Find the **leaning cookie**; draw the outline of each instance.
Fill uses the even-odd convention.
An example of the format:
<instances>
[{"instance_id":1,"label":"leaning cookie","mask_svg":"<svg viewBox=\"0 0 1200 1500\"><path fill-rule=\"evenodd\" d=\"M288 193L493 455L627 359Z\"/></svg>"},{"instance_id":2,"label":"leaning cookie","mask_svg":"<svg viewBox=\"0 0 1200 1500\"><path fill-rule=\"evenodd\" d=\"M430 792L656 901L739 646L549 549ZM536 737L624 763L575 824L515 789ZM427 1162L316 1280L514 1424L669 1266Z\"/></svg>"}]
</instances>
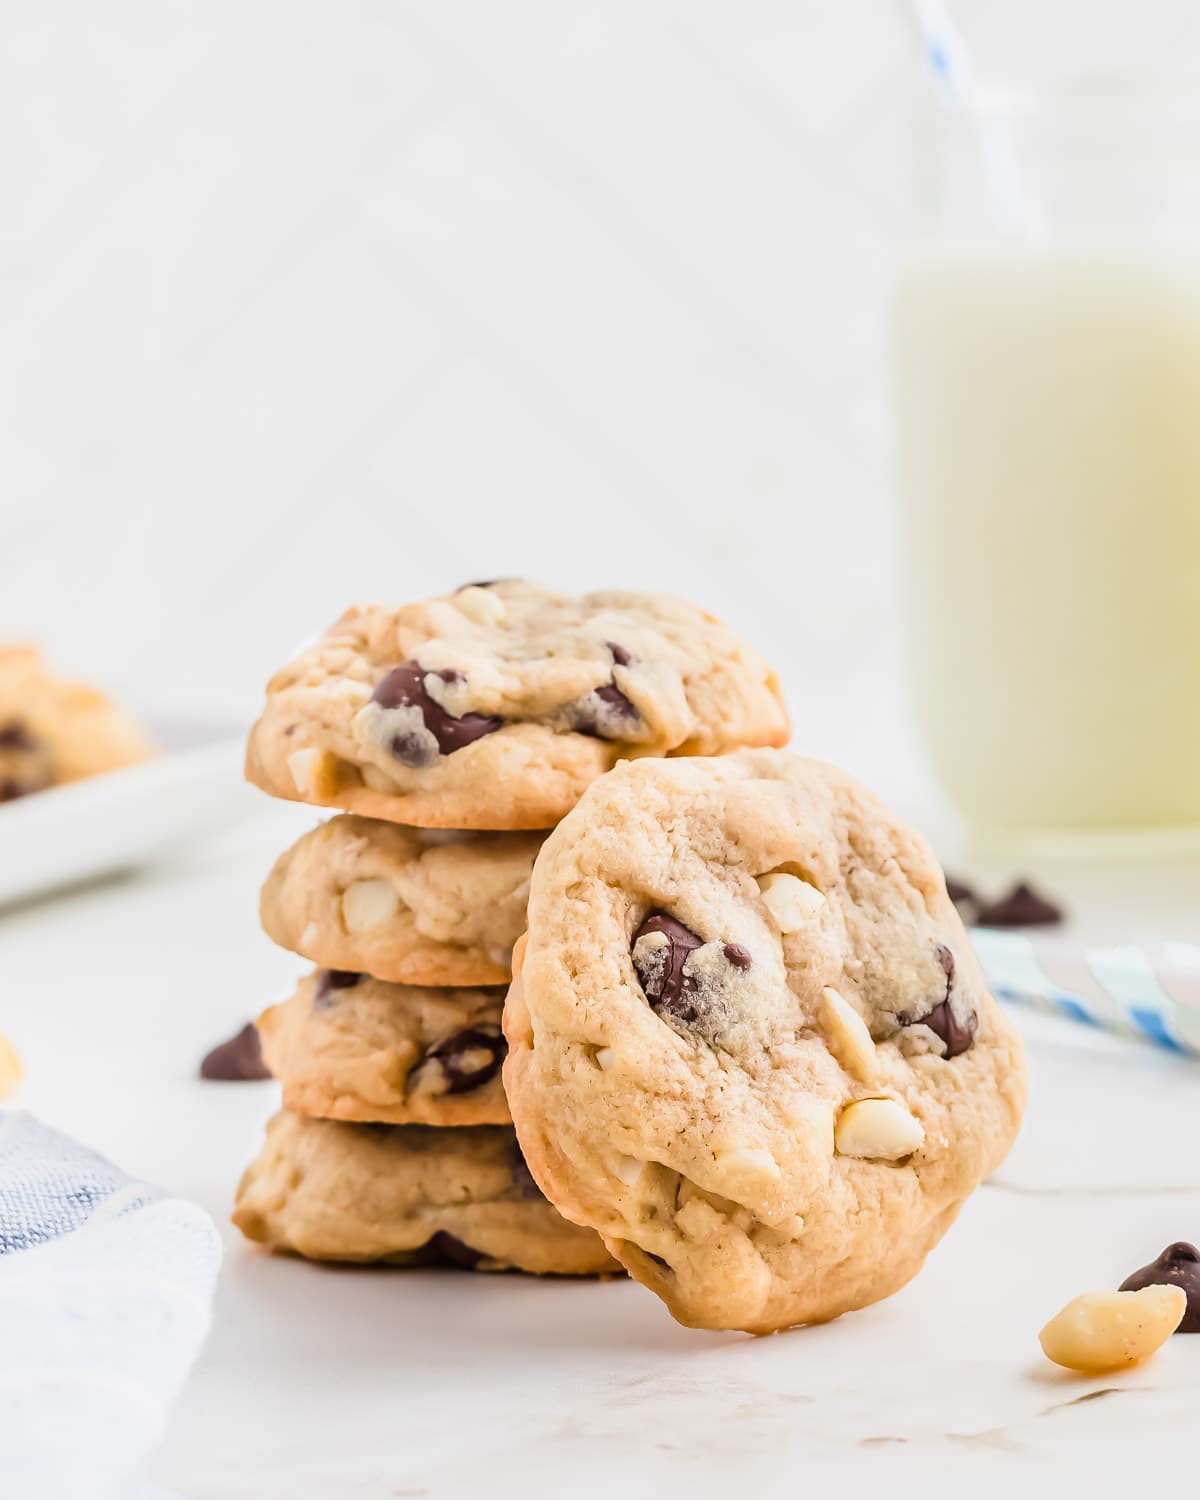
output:
<instances>
[{"instance_id":1,"label":"leaning cookie","mask_svg":"<svg viewBox=\"0 0 1200 1500\"><path fill-rule=\"evenodd\" d=\"M740 745L778 745L787 740L788 724L777 681L763 660L714 617L688 603L662 596L612 592L573 596L552 593L523 582L503 581L396 609L356 606L270 682L264 712L250 734L246 766L248 778L273 795L426 827L518 829L550 828L572 807L588 784L623 757L718 754Z\"/></svg>"},{"instance_id":2,"label":"leaning cookie","mask_svg":"<svg viewBox=\"0 0 1200 1500\"><path fill-rule=\"evenodd\" d=\"M323 970L306 977L290 1000L269 1008L257 1022L267 1068L282 1083L284 1107L299 1114L350 1121L459 1126L509 1123L510 1117L499 1074L505 1049L500 1023L503 989L442 989L399 986L351 972Z\"/></svg>"},{"instance_id":3,"label":"leaning cookie","mask_svg":"<svg viewBox=\"0 0 1200 1500\"><path fill-rule=\"evenodd\" d=\"M249 1239L315 1260L423 1264L443 1260L483 1270L517 1269L538 1274L591 1275L620 1270L594 1232L567 1223L543 1197L529 1177L510 1128L484 1127L443 1131L420 1126L353 1125L280 1113L269 1123L264 1147L239 1184L233 1221Z\"/></svg>"},{"instance_id":4,"label":"leaning cookie","mask_svg":"<svg viewBox=\"0 0 1200 1500\"><path fill-rule=\"evenodd\" d=\"M1026 1091L1020 1041L987 990L938 868L926 845L852 779L826 766L774 751L745 751L722 759L626 763L594 786L544 845L533 876L527 945L519 943L504 1018L510 1051L503 1076L517 1132L534 1177L565 1216L598 1229L615 1255L687 1325L763 1332L832 1318L894 1292L914 1275L978 1182L1000 1162L1016 1135Z\"/></svg>"},{"instance_id":5,"label":"leaning cookie","mask_svg":"<svg viewBox=\"0 0 1200 1500\"><path fill-rule=\"evenodd\" d=\"M139 728L105 696L90 687L51 676L34 646L0 646L0 803L51 787L137 763L153 754L150 744Z\"/></svg>"},{"instance_id":6,"label":"leaning cookie","mask_svg":"<svg viewBox=\"0 0 1200 1500\"><path fill-rule=\"evenodd\" d=\"M263 887L259 911L264 929L275 942L326 968L365 972L395 983L419 985L471 985L508 983L513 944L524 928L529 879L542 836L534 833L459 833L426 831L347 814L333 818L304 836L280 857Z\"/></svg>"}]
</instances>

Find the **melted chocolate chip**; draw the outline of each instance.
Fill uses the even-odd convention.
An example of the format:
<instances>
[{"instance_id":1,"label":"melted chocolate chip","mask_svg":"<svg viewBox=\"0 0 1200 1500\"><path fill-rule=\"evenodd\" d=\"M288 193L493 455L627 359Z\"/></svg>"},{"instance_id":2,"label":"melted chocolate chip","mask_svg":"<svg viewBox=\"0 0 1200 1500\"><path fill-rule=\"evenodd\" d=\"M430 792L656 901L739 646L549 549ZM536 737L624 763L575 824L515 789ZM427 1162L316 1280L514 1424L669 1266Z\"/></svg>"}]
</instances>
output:
<instances>
[{"instance_id":1,"label":"melted chocolate chip","mask_svg":"<svg viewBox=\"0 0 1200 1500\"><path fill-rule=\"evenodd\" d=\"M433 1257L448 1263L468 1269L474 1269L485 1257L455 1237L444 1231L438 1231L432 1236L426 1247Z\"/></svg>"},{"instance_id":2,"label":"melted chocolate chip","mask_svg":"<svg viewBox=\"0 0 1200 1500\"><path fill-rule=\"evenodd\" d=\"M511 1168L514 1185L518 1188L523 1199L533 1201L542 1200L544 1196L534 1178L520 1150L518 1143L514 1139L512 1143L511 1160Z\"/></svg>"},{"instance_id":3,"label":"melted chocolate chip","mask_svg":"<svg viewBox=\"0 0 1200 1500\"><path fill-rule=\"evenodd\" d=\"M322 1010L330 1008L336 1004L338 991L356 986L362 978L362 974L352 971L322 970L313 997L313 1010Z\"/></svg>"},{"instance_id":4,"label":"melted chocolate chip","mask_svg":"<svg viewBox=\"0 0 1200 1500\"><path fill-rule=\"evenodd\" d=\"M955 960L952 950L944 944L938 943L935 947L935 955L947 979L946 998L948 999L952 987L955 970Z\"/></svg>"},{"instance_id":5,"label":"melted chocolate chip","mask_svg":"<svg viewBox=\"0 0 1200 1500\"><path fill-rule=\"evenodd\" d=\"M640 940L653 934L661 934L667 939L666 946L657 946L640 960L634 951L633 963L646 996L655 1012L665 1013L686 1024L695 1021L698 1015L695 978L684 973L684 966L689 954L703 945L703 940L680 922L664 912L658 911L648 916L635 933L631 945L635 951Z\"/></svg>"},{"instance_id":6,"label":"melted chocolate chip","mask_svg":"<svg viewBox=\"0 0 1200 1500\"><path fill-rule=\"evenodd\" d=\"M969 1012L964 1020L960 1021L955 1015L948 1000L944 1000L926 1014L911 1018L901 1018L901 1025L923 1024L942 1040L945 1046L945 1058L951 1059L967 1051L973 1043L978 1023L974 1011Z\"/></svg>"},{"instance_id":7,"label":"melted chocolate chip","mask_svg":"<svg viewBox=\"0 0 1200 1500\"><path fill-rule=\"evenodd\" d=\"M584 698L571 705L569 719L572 728L577 732L608 740L621 740L623 726L632 727L640 721L640 714L634 705L614 683L600 685Z\"/></svg>"},{"instance_id":8,"label":"melted chocolate chip","mask_svg":"<svg viewBox=\"0 0 1200 1500\"><path fill-rule=\"evenodd\" d=\"M451 716L429 694L425 686L427 677L436 676L446 683L463 682L463 674L455 669L428 671L412 660L394 668L375 687L372 700L385 709L412 707L419 708L426 731L433 736L440 754L448 755L503 727L505 721L497 716L468 713L458 717ZM404 764L419 768L431 762L427 741L417 732L403 732L394 735L389 743L390 752Z\"/></svg>"},{"instance_id":9,"label":"melted chocolate chip","mask_svg":"<svg viewBox=\"0 0 1200 1500\"><path fill-rule=\"evenodd\" d=\"M616 665L629 666L633 660L631 653L625 648L617 643L609 641L605 643L613 658Z\"/></svg>"},{"instance_id":10,"label":"melted chocolate chip","mask_svg":"<svg viewBox=\"0 0 1200 1500\"><path fill-rule=\"evenodd\" d=\"M944 995L941 1001L928 1012L920 1015L898 1017L900 1026L925 1025L943 1041L946 1059L951 1059L967 1051L972 1045L978 1026L977 1016L972 1009L962 1021L955 1015L950 1002L956 968L954 954L947 945L939 943L935 945L935 956L946 979Z\"/></svg>"},{"instance_id":11,"label":"melted chocolate chip","mask_svg":"<svg viewBox=\"0 0 1200 1500\"><path fill-rule=\"evenodd\" d=\"M1182 1321L1175 1331L1179 1333L1200 1333L1200 1250L1188 1242L1175 1242L1167 1247L1156 1260L1132 1273L1120 1286L1120 1291L1135 1291L1151 1285L1179 1286L1187 1296L1187 1307Z\"/></svg>"},{"instance_id":12,"label":"melted chocolate chip","mask_svg":"<svg viewBox=\"0 0 1200 1500\"><path fill-rule=\"evenodd\" d=\"M723 952L725 957L732 966L740 970L748 970L752 965L752 955L744 946L736 943L729 943L724 946Z\"/></svg>"},{"instance_id":13,"label":"melted chocolate chip","mask_svg":"<svg viewBox=\"0 0 1200 1500\"><path fill-rule=\"evenodd\" d=\"M47 783L38 781L22 781L11 777L0 780L0 803L17 800L17 799L45 789Z\"/></svg>"},{"instance_id":14,"label":"melted chocolate chip","mask_svg":"<svg viewBox=\"0 0 1200 1500\"><path fill-rule=\"evenodd\" d=\"M254 1024L247 1024L234 1036L211 1050L204 1058L200 1066L200 1077L216 1081L256 1081L272 1077L264 1062L259 1035Z\"/></svg>"},{"instance_id":15,"label":"melted chocolate chip","mask_svg":"<svg viewBox=\"0 0 1200 1500\"><path fill-rule=\"evenodd\" d=\"M478 1027L467 1027L440 1042L428 1051L427 1058L437 1060L447 1081L446 1093L453 1094L468 1092L481 1087L497 1074L506 1053L506 1041L499 1032Z\"/></svg>"},{"instance_id":16,"label":"melted chocolate chip","mask_svg":"<svg viewBox=\"0 0 1200 1500\"><path fill-rule=\"evenodd\" d=\"M978 926L997 928L1052 926L1063 922L1063 910L1036 892L1027 882L1017 882L1009 893L999 900L982 906L975 917Z\"/></svg>"},{"instance_id":17,"label":"melted chocolate chip","mask_svg":"<svg viewBox=\"0 0 1200 1500\"><path fill-rule=\"evenodd\" d=\"M10 720L0 726L0 749L18 751L33 752L39 748L39 742L25 724L18 720Z\"/></svg>"}]
</instances>

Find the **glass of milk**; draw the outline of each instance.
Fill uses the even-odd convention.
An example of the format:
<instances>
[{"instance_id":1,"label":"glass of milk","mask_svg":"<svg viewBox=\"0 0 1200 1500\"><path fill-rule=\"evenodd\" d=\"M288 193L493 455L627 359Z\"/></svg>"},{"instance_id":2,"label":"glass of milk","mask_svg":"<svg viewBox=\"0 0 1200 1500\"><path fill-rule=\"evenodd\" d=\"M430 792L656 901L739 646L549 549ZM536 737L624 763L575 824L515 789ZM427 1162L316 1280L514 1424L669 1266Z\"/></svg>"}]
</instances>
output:
<instances>
[{"instance_id":1,"label":"glass of milk","mask_svg":"<svg viewBox=\"0 0 1200 1500\"><path fill-rule=\"evenodd\" d=\"M975 96L968 107L941 109L926 187L926 227L900 269L895 306L895 379L908 653L914 708L934 769L982 847L998 853L1147 853L1200 848L1200 91L1110 85Z\"/></svg>"}]
</instances>

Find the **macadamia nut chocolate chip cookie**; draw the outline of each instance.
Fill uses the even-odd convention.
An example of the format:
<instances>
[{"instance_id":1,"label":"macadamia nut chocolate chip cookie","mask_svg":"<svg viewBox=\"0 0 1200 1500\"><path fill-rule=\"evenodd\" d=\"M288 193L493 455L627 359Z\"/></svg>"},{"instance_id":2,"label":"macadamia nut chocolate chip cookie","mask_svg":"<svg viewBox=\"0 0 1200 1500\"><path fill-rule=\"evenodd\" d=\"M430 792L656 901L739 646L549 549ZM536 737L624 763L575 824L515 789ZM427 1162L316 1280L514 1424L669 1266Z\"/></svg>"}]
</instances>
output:
<instances>
[{"instance_id":1,"label":"macadamia nut chocolate chip cookie","mask_svg":"<svg viewBox=\"0 0 1200 1500\"><path fill-rule=\"evenodd\" d=\"M518 581L502 581L400 608L355 607L270 682L264 713L250 735L247 758L248 778L274 795L426 827L531 829L552 827L575 803L587 785L623 757L718 754L740 745L778 745L787 739L788 723L775 676L759 657L712 616L692 605L663 596L613 592L567 597Z\"/></svg>"},{"instance_id":2,"label":"macadamia nut chocolate chip cookie","mask_svg":"<svg viewBox=\"0 0 1200 1500\"><path fill-rule=\"evenodd\" d=\"M264 1147L239 1184L233 1221L249 1239L315 1260L412 1264L446 1261L483 1270L517 1269L538 1274L589 1275L620 1270L594 1232L567 1223L543 1197L528 1174L511 1129L491 1126L442 1131L421 1126L353 1125L280 1113L269 1123Z\"/></svg>"},{"instance_id":3,"label":"macadamia nut chocolate chip cookie","mask_svg":"<svg viewBox=\"0 0 1200 1500\"><path fill-rule=\"evenodd\" d=\"M422 985L470 985L508 983L513 943L524 929L530 874L543 836L533 833L452 833L411 828L347 814L334 817L302 838L279 858L263 889L259 913L266 933L277 943L323 967L365 972L395 983Z\"/></svg>"},{"instance_id":4,"label":"macadamia nut chocolate chip cookie","mask_svg":"<svg viewBox=\"0 0 1200 1500\"><path fill-rule=\"evenodd\" d=\"M77 780L141 761L152 753L151 746L138 728L102 694L85 686L49 676L36 649L29 646L0 647L0 802L10 801L57 784Z\"/></svg>"},{"instance_id":5,"label":"macadamia nut chocolate chip cookie","mask_svg":"<svg viewBox=\"0 0 1200 1500\"><path fill-rule=\"evenodd\" d=\"M711 759L628 762L594 785L544 845L533 874L527 939L518 944L504 1019L510 1050L503 1076L517 1132L534 1177L567 1218L596 1228L617 1257L687 1325L761 1332L832 1318L894 1292L913 1276L977 1183L1001 1161L1016 1134L1026 1091L1019 1039L990 997L931 852L866 790L828 766L769 749Z\"/></svg>"},{"instance_id":6,"label":"macadamia nut chocolate chip cookie","mask_svg":"<svg viewBox=\"0 0 1200 1500\"><path fill-rule=\"evenodd\" d=\"M501 1067L506 1047L500 1025L503 990L416 988L390 984L353 972L322 970L307 977L288 1001L267 1010L257 1023L268 1068L282 1084L284 1108L302 1114L343 1120L457 1126L509 1123L510 1117L502 1086Z\"/></svg>"}]
</instances>

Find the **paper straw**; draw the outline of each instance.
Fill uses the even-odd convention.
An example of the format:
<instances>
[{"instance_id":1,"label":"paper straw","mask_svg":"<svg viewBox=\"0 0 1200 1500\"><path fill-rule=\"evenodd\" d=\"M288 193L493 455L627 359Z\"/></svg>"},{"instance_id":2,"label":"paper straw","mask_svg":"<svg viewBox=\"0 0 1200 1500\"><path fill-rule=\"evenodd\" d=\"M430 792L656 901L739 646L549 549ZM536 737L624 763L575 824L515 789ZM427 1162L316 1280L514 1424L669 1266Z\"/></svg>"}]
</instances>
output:
<instances>
[{"instance_id":1,"label":"paper straw","mask_svg":"<svg viewBox=\"0 0 1200 1500\"><path fill-rule=\"evenodd\" d=\"M1178 1053L1200 1057L1200 950L1185 944L1164 945L1161 954L1141 945L1129 944L1109 948L1089 947L1065 939L978 928L971 930L971 938L992 992L1001 1000L1022 1003L1125 1036L1136 1037ZM1063 985L1052 978L1052 971L1066 967L1085 975L1086 985Z\"/></svg>"}]
</instances>

